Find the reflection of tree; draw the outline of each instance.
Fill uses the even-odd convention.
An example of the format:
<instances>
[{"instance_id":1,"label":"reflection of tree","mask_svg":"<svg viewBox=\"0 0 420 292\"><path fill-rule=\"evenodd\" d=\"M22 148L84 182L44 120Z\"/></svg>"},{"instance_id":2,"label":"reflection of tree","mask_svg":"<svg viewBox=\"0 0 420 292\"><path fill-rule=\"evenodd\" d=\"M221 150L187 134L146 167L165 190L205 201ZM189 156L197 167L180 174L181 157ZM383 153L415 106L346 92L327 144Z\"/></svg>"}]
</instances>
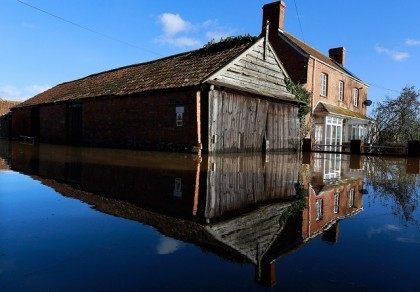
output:
<instances>
[{"instance_id":1,"label":"reflection of tree","mask_svg":"<svg viewBox=\"0 0 420 292\"><path fill-rule=\"evenodd\" d=\"M405 159L387 159L380 157L366 157L367 167L367 178L368 182L372 187L376 194L381 198L394 200L396 204L392 207L396 215L401 215L405 221L416 221L413 217L413 213L418 206L419 196L417 189L419 187L416 182L416 174L406 174L406 163Z\"/></svg>"}]
</instances>

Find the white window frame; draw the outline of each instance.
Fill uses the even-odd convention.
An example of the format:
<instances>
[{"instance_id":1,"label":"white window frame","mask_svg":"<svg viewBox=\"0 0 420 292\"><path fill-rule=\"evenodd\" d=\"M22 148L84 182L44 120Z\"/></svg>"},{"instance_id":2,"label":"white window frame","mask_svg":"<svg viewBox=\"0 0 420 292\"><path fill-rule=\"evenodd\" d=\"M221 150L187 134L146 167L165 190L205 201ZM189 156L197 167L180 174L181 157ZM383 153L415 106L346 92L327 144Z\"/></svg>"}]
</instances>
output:
<instances>
[{"instance_id":1,"label":"white window frame","mask_svg":"<svg viewBox=\"0 0 420 292\"><path fill-rule=\"evenodd\" d=\"M356 107L358 107L359 103L359 89L357 88L353 88L353 105Z\"/></svg>"},{"instance_id":2,"label":"white window frame","mask_svg":"<svg viewBox=\"0 0 420 292\"><path fill-rule=\"evenodd\" d=\"M325 73L321 73L320 78L320 95L326 97L327 97L328 93L328 75Z\"/></svg>"},{"instance_id":3,"label":"white window frame","mask_svg":"<svg viewBox=\"0 0 420 292\"><path fill-rule=\"evenodd\" d=\"M342 102L344 101L344 81L340 80L338 86L338 100Z\"/></svg>"},{"instance_id":4,"label":"white window frame","mask_svg":"<svg viewBox=\"0 0 420 292\"><path fill-rule=\"evenodd\" d=\"M321 144L323 143L323 139L324 125L322 124L315 124L315 143L317 144Z\"/></svg>"},{"instance_id":5,"label":"white window frame","mask_svg":"<svg viewBox=\"0 0 420 292\"><path fill-rule=\"evenodd\" d=\"M339 211L340 197L340 192L335 192L334 197L334 204L333 211L336 215Z\"/></svg>"},{"instance_id":6,"label":"white window frame","mask_svg":"<svg viewBox=\"0 0 420 292\"><path fill-rule=\"evenodd\" d=\"M323 199L317 199L316 202L316 220L321 220L323 217Z\"/></svg>"},{"instance_id":7,"label":"white window frame","mask_svg":"<svg viewBox=\"0 0 420 292\"><path fill-rule=\"evenodd\" d=\"M335 147L339 147L342 145L343 133L343 118L332 116L326 116L325 121L324 135L325 139L324 144L327 145L334 145L332 146L326 146L325 150L335 150L339 149Z\"/></svg>"},{"instance_id":8,"label":"white window frame","mask_svg":"<svg viewBox=\"0 0 420 292\"><path fill-rule=\"evenodd\" d=\"M351 188L349 191L349 202L348 204L349 208L353 208L354 206L355 189L356 188Z\"/></svg>"},{"instance_id":9,"label":"white window frame","mask_svg":"<svg viewBox=\"0 0 420 292\"><path fill-rule=\"evenodd\" d=\"M328 153L330 154L325 154L325 158L323 178L324 181L340 179L341 177L342 159L341 154L333 153Z\"/></svg>"}]
</instances>

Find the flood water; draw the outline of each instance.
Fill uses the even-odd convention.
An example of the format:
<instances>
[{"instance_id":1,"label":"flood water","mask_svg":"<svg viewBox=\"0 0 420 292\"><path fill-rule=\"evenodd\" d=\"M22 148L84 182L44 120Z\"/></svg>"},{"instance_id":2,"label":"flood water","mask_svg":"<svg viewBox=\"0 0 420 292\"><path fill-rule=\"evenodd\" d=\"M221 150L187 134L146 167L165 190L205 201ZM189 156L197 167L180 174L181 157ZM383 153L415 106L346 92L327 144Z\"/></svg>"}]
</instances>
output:
<instances>
[{"instance_id":1,"label":"flood water","mask_svg":"<svg viewBox=\"0 0 420 292\"><path fill-rule=\"evenodd\" d=\"M129 290L290 290L420 290L420 217L419 204L420 192L419 161L399 158L356 157L334 154L314 154L302 157L291 154L212 155L199 157L194 155L118 150L94 149L47 145L30 145L0 141L0 291L28 290L32 291Z\"/></svg>"}]
</instances>

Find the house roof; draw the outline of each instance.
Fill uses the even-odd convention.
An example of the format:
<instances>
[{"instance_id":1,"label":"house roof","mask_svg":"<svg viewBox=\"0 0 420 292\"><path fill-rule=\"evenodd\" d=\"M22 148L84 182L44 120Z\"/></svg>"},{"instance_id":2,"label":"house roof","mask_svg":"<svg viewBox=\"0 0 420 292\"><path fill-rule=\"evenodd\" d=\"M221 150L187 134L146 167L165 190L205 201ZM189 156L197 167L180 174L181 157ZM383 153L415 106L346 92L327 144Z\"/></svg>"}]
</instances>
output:
<instances>
[{"instance_id":1,"label":"house roof","mask_svg":"<svg viewBox=\"0 0 420 292\"><path fill-rule=\"evenodd\" d=\"M358 80L359 82L364 83L361 79L337 62L304 42L300 40L294 36L286 32L279 31L279 35L284 37L291 43L299 50L304 54L309 55L317 59L318 59L332 67Z\"/></svg>"},{"instance_id":2,"label":"house roof","mask_svg":"<svg viewBox=\"0 0 420 292\"><path fill-rule=\"evenodd\" d=\"M119 96L132 94L155 90L159 90L181 88L199 85L209 76L224 66L253 44L257 40L253 37L236 37L217 43L208 45L200 49L183 53L144 63L136 64L107 71L95 74L73 81L60 84L27 100L17 107L31 106L41 104L83 99L84 98L106 96Z\"/></svg>"},{"instance_id":3,"label":"house roof","mask_svg":"<svg viewBox=\"0 0 420 292\"><path fill-rule=\"evenodd\" d=\"M3 100L5 99L0 98L0 116L7 114L10 110L10 108L11 108L19 104L19 102L17 101Z\"/></svg>"},{"instance_id":4,"label":"house roof","mask_svg":"<svg viewBox=\"0 0 420 292\"><path fill-rule=\"evenodd\" d=\"M331 114L342 116L359 119L367 119L367 117L363 114L356 112L350 110L345 108L340 107L325 103L321 102L319 102L315 109L315 111L325 111Z\"/></svg>"}]
</instances>

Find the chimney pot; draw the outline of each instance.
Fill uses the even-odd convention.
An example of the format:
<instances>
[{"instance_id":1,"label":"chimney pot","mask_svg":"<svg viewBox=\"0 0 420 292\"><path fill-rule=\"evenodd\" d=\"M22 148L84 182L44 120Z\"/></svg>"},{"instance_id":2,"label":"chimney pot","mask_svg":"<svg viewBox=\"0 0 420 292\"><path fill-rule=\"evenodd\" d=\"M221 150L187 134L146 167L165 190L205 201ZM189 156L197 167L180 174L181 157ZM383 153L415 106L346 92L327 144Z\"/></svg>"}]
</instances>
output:
<instances>
[{"instance_id":1,"label":"chimney pot","mask_svg":"<svg viewBox=\"0 0 420 292\"><path fill-rule=\"evenodd\" d=\"M333 48L329 50L329 57L338 63L344 66L345 64L345 48L343 47L336 47L338 48Z\"/></svg>"}]
</instances>

